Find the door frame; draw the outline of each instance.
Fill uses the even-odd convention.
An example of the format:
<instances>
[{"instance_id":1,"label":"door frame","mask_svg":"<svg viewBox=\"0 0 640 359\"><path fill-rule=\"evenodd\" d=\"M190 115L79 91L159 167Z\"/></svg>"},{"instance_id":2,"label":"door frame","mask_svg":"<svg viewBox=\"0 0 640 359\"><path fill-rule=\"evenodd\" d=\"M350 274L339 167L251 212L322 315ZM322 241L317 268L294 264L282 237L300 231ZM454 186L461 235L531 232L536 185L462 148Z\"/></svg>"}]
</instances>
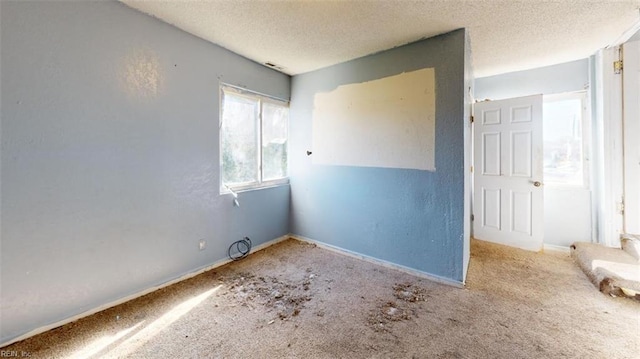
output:
<instances>
[{"instance_id":1,"label":"door frame","mask_svg":"<svg viewBox=\"0 0 640 359\"><path fill-rule=\"evenodd\" d=\"M620 236L623 232L623 196L624 192L623 179L623 158L622 95L622 75L614 73L613 62L621 59L621 46L612 46L612 47L600 50L594 56L594 71L592 85L594 110L593 131L594 161L592 161L594 184L593 188L595 200L594 208L598 231L596 239L598 243L612 247L620 247Z\"/></svg>"}]
</instances>

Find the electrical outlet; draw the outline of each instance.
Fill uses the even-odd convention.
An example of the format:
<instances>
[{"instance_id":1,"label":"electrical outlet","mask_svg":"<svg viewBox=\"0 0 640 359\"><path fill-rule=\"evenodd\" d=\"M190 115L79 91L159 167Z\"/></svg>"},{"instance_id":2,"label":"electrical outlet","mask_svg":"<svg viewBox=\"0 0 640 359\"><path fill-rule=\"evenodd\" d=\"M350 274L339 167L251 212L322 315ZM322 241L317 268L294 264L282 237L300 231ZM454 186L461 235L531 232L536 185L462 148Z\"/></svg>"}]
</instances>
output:
<instances>
[{"instance_id":1,"label":"electrical outlet","mask_svg":"<svg viewBox=\"0 0 640 359\"><path fill-rule=\"evenodd\" d=\"M204 250L206 247L206 241L203 239L202 238L199 242L199 250Z\"/></svg>"}]
</instances>

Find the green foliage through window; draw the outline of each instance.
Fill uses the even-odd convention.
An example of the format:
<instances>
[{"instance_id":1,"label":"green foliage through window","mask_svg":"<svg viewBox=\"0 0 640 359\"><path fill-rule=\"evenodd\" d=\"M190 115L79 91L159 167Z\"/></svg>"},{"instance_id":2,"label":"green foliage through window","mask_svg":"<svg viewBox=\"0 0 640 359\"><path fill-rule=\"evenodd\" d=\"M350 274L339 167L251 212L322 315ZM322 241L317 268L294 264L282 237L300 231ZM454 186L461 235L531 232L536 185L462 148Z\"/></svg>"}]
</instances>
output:
<instances>
[{"instance_id":1,"label":"green foliage through window","mask_svg":"<svg viewBox=\"0 0 640 359\"><path fill-rule=\"evenodd\" d=\"M287 178L288 113L288 103L282 102L223 86L222 91L222 103L220 132L222 159L222 185L230 187L254 186L270 181Z\"/></svg>"}]
</instances>

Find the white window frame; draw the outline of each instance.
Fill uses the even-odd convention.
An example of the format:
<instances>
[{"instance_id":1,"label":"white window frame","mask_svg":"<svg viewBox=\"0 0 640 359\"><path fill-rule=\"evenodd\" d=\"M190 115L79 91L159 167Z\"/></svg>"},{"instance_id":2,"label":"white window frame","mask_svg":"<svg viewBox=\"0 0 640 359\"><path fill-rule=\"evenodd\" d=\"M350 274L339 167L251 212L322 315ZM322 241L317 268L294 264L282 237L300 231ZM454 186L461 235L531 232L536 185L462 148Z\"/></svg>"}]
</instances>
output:
<instances>
[{"instance_id":1,"label":"white window frame","mask_svg":"<svg viewBox=\"0 0 640 359\"><path fill-rule=\"evenodd\" d=\"M229 84L221 82L219 88L219 132L218 136L219 148L219 170L220 194L225 194L257 189L273 187L289 183L289 170L288 166L289 160L289 151L290 143L289 139L290 129L290 120L287 121L287 143L286 147L287 155L287 167L285 177L269 180L263 180L263 160L262 156L263 128L263 121L262 117L263 109L263 104L266 102L290 108L290 103L289 101L266 95ZM257 116L258 135L256 136L257 156L258 179L254 182L240 183L227 186L223 181L223 153L222 128L224 92L231 93L235 96L244 97L249 99L258 101L259 112Z\"/></svg>"},{"instance_id":2,"label":"white window frame","mask_svg":"<svg viewBox=\"0 0 640 359\"><path fill-rule=\"evenodd\" d=\"M550 102L555 102L574 99L579 99L581 102L582 116L581 120L582 136L582 168L583 181L582 185L576 185L548 182L545 181L545 186L553 188L577 188L590 189L590 180L591 138L591 126L590 113L588 109L589 104L586 90L580 91L557 94L545 95L543 97L543 105ZM543 139L543 147L544 145L544 137Z\"/></svg>"}]
</instances>

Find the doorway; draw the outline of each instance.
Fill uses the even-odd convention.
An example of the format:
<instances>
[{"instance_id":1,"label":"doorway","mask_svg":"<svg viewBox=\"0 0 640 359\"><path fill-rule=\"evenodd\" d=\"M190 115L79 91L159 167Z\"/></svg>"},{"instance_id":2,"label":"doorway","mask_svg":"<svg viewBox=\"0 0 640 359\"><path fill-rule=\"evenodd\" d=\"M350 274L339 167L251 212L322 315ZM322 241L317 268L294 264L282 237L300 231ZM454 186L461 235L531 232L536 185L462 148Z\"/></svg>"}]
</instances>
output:
<instances>
[{"instance_id":1,"label":"doorway","mask_svg":"<svg viewBox=\"0 0 640 359\"><path fill-rule=\"evenodd\" d=\"M478 119L474 124L474 155L473 236L479 239L536 251L545 247L553 249L567 249L571 243L578 241L590 242L592 237L592 198L590 184L590 125L586 90L565 94L544 96L540 95L478 103L474 104L474 114Z\"/></svg>"},{"instance_id":2,"label":"doorway","mask_svg":"<svg viewBox=\"0 0 640 359\"><path fill-rule=\"evenodd\" d=\"M542 115L542 95L529 96L495 101L478 102L474 106L474 117L478 117L474 124L474 155L473 236L478 239L535 251L541 250L543 242Z\"/></svg>"}]
</instances>

